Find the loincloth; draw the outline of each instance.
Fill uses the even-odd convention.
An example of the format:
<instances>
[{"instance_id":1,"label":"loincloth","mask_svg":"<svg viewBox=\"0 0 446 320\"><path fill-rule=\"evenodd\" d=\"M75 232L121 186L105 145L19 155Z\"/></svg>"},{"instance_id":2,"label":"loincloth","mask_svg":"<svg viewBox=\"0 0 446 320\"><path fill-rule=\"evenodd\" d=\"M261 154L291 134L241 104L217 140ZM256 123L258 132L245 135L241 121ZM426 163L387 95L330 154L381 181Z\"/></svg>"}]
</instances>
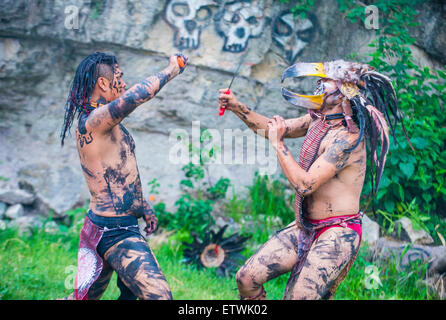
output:
<instances>
[{"instance_id":1,"label":"loincloth","mask_svg":"<svg viewBox=\"0 0 446 320\"><path fill-rule=\"evenodd\" d=\"M311 230L305 229L300 229L298 237L298 260L291 273L292 276L297 276L301 271L313 243L318 239L321 234L329 229L336 227L346 227L352 229L359 235L361 242L362 232L362 217L363 213L359 211L359 213L352 215L339 216L320 220L313 220L307 219L308 224L312 226ZM356 253L348 264L347 271L353 263L356 257Z\"/></svg>"},{"instance_id":2,"label":"loincloth","mask_svg":"<svg viewBox=\"0 0 446 320\"><path fill-rule=\"evenodd\" d=\"M115 217L104 217L95 215L90 209L85 218L83 227L80 234L78 257L78 267L75 282L75 286L74 291L76 300L88 300L88 291L93 284L99 277L103 268L104 264L103 258L106 251L115 244L122 240L133 236L142 237L139 231L137 218L133 216Z\"/></svg>"}]
</instances>

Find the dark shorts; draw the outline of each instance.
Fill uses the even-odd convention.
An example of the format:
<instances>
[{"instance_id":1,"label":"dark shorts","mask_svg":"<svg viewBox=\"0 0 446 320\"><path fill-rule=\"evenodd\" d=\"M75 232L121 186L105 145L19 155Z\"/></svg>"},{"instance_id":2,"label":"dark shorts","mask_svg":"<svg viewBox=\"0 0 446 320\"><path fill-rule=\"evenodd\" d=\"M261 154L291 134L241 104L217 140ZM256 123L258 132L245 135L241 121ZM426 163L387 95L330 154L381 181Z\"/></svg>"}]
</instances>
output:
<instances>
[{"instance_id":1,"label":"dark shorts","mask_svg":"<svg viewBox=\"0 0 446 320\"><path fill-rule=\"evenodd\" d=\"M143 239L145 238L141 235L138 225L138 221L137 218L133 216L113 217L105 217L94 214L90 209L87 213L88 217L94 225L104 229L104 233L100 241L97 246L97 252L102 259L107 250L115 244L124 239L131 237L139 237Z\"/></svg>"}]
</instances>

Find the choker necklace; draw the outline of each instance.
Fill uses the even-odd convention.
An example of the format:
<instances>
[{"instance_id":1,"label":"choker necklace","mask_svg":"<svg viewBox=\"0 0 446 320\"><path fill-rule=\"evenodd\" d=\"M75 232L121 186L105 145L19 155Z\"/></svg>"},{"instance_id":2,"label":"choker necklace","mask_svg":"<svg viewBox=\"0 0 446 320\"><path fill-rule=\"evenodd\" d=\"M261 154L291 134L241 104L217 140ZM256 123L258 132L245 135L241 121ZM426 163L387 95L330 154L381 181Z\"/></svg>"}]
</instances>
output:
<instances>
[{"instance_id":1,"label":"choker necklace","mask_svg":"<svg viewBox=\"0 0 446 320\"><path fill-rule=\"evenodd\" d=\"M334 113L336 114L325 115L325 119L327 120L331 120L340 119L344 118L344 113Z\"/></svg>"},{"instance_id":2,"label":"choker necklace","mask_svg":"<svg viewBox=\"0 0 446 320\"><path fill-rule=\"evenodd\" d=\"M92 108L96 108L105 105L100 103L95 102L91 102L89 103Z\"/></svg>"},{"instance_id":3,"label":"choker necklace","mask_svg":"<svg viewBox=\"0 0 446 320\"><path fill-rule=\"evenodd\" d=\"M344 113L338 113L326 115L319 113L315 112L312 110L310 110L310 115L311 115L313 119L320 118L324 119L324 121L327 120L343 119L345 117Z\"/></svg>"},{"instance_id":4,"label":"choker necklace","mask_svg":"<svg viewBox=\"0 0 446 320\"><path fill-rule=\"evenodd\" d=\"M88 116L90 113L90 112L98 107L105 105L100 103L94 102L87 102L84 106L84 110L81 112L85 112Z\"/></svg>"}]
</instances>

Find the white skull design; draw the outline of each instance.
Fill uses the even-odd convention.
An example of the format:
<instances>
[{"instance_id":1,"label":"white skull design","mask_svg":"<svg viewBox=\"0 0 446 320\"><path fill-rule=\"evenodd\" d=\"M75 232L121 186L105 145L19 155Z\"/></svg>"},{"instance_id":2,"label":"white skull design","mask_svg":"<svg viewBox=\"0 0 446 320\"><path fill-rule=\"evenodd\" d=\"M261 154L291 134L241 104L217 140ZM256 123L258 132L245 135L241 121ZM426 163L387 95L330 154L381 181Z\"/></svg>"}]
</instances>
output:
<instances>
[{"instance_id":1,"label":"white skull design","mask_svg":"<svg viewBox=\"0 0 446 320\"><path fill-rule=\"evenodd\" d=\"M173 27L175 31L174 40L174 46L181 50L188 49L196 49L199 47L201 31L210 24L212 15L212 6L216 4L214 0L171 0L167 5L165 12L165 18L169 25Z\"/></svg>"},{"instance_id":2,"label":"white skull design","mask_svg":"<svg viewBox=\"0 0 446 320\"><path fill-rule=\"evenodd\" d=\"M294 17L291 12L284 12L274 20L272 34L273 39L284 52L284 57L289 64L293 64L296 58L309 43L315 27L312 21L307 18L303 20L300 16Z\"/></svg>"},{"instance_id":3,"label":"white skull design","mask_svg":"<svg viewBox=\"0 0 446 320\"><path fill-rule=\"evenodd\" d=\"M226 3L223 9L224 11L221 18L216 20L216 27L217 31L225 40L223 48L224 51L235 52L241 52L245 50L250 37L257 37L261 35L267 20L264 16L263 3L261 4L256 1L231 1L233 2Z\"/></svg>"}]
</instances>

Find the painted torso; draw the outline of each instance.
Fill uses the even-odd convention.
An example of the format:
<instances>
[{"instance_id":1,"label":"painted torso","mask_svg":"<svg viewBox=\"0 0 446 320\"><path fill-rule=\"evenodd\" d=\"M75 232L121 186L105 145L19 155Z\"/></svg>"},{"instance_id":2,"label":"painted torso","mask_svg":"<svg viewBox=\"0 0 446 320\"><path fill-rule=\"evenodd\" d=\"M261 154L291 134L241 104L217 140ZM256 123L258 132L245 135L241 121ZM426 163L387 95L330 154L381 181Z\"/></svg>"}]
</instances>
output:
<instances>
[{"instance_id":1,"label":"painted torso","mask_svg":"<svg viewBox=\"0 0 446 320\"><path fill-rule=\"evenodd\" d=\"M96 214L104 216L121 216L131 214L137 216L142 215L144 209L142 189L140 178L135 156L135 144L133 138L122 124L115 125L108 133L88 132L85 128L86 114L81 114L76 132L77 147L84 176L91 194L90 201L90 209Z\"/></svg>"},{"instance_id":2,"label":"painted torso","mask_svg":"<svg viewBox=\"0 0 446 320\"><path fill-rule=\"evenodd\" d=\"M357 213L359 209L360 196L362 189L366 172L366 155L365 144L363 140L354 151L353 150L347 160L347 165L342 169L332 178L322 185L311 194L304 198L303 211L307 213L306 217L311 219L318 220L341 215L348 215ZM352 134L347 132L347 128L341 125L329 130L327 134L322 141L318 153L318 157L325 151L327 147L333 144L336 140L345 139ZM309 126L314 125L314 122Z\"/></svg>"}]
</instances>

